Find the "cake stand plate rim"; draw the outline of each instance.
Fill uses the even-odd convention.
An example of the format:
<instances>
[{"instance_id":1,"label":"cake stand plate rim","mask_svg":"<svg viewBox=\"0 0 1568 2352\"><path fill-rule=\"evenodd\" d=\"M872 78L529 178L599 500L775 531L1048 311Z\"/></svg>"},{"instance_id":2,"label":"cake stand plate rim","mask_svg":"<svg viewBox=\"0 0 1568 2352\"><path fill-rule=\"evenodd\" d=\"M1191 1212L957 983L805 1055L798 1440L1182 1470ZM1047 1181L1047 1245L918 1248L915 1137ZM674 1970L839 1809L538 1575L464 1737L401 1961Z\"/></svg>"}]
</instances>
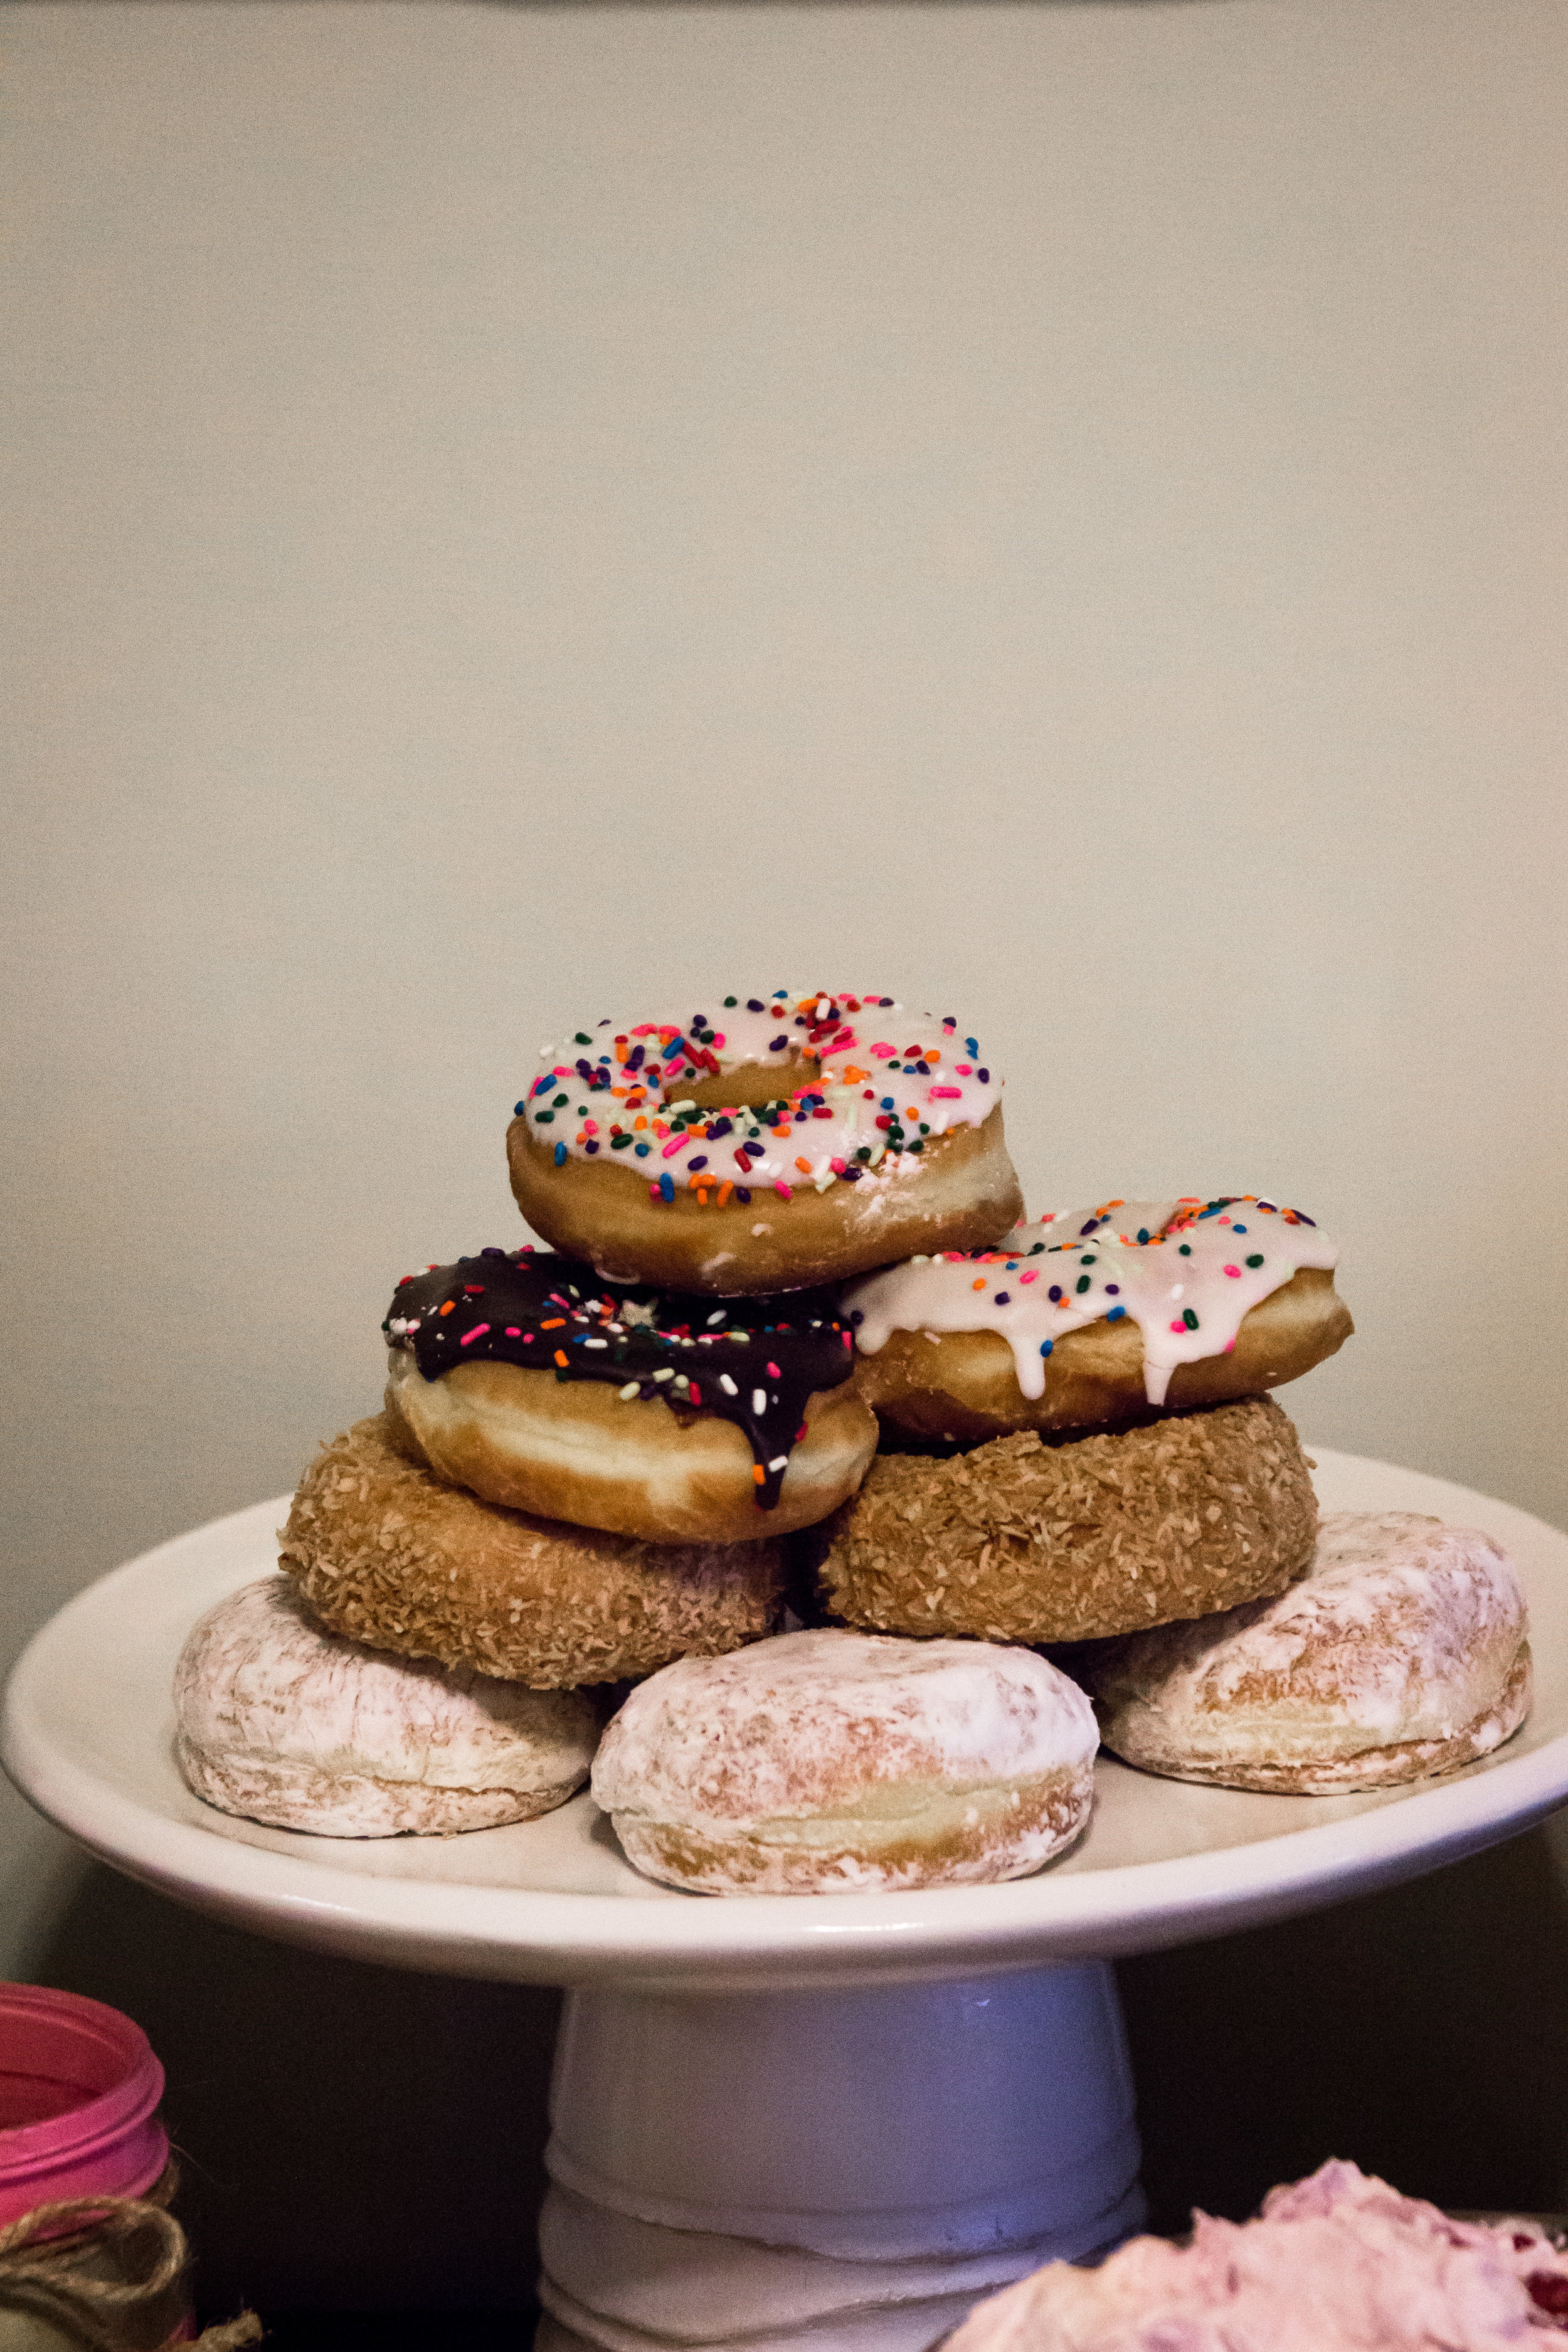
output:
<instances>
[{"instance_id":1,"label":"cake stand plate rim","mask_svg":"<svg viewBox=\"0 0 1568 2352\"><path fill-rule=\"evenodd\" d=\"M245 1843L185 1793L150 1801L125 1790L85 1750L60 1703L60 1676L86 1652L104 1658L100 1704L142 1714L146 1742L166 1742L167 1691L116 1687L110 1664L133 1612L180 1580L205 1585L187 1623L214 1598L213 1579L232 1558L235 1585L258 1573L257 1545L288 1507L288 1497L259 1504L179 1537L109 1573L64 1606L30 1642L12 1674L0 1727L0 1762L36 1808L107 1863L180 1900L263 1933L384 1963L495 1979L734 1991L808 1981L828 1986L954 1977L1114 1957L1230 1932L1412 1876L1519 1832L1568 1801L1568 1730L1531 1748L1385 1797L1373 1809L1237 1843L988 1886L895 1895L705 1899L652 1888L600 1894L405 1875L369 1875L342 1864L345 1843L273 1833L280 1851ZM1508 1504L1395 1465L1315 1448L1322 1486L1389 1489L1373 1507L1417 1508L1440 1501L1554 1559L1568 1591L1568 1538ZM1536 1656L1542 1680L1568 1688L1568 1640ZM1147 1780L1150 1805L1178 1790L1184 1803L1226 1793ZM518 1837L526 1832L479 1832L469 1838ZM468 1838L438 1842L449 1854Z\"/></svg>"}]
</instances>

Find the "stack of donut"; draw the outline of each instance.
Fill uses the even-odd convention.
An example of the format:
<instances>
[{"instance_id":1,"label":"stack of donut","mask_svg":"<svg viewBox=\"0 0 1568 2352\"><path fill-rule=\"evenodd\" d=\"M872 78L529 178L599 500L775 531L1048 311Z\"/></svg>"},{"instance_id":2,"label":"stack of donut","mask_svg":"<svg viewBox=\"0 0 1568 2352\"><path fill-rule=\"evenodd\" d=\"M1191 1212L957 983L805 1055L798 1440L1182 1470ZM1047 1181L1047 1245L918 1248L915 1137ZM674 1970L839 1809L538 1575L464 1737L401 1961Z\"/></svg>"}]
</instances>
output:
<instances>
[{"instance_id":1,"label":"stack of donut","mask_svg":"<svg viewBox=\"0 0 1568 2352\"><path fill-rule=\"evenodd\" d=\"M544 1054L507 1137L514 1194L547 1248L489 1249L399 1282L385 1321L391 1368L383 1415L339 1438L306 1475L286 1533L283 1561L326 1623L350 1637L550 1687L642 1676L680 1657L721 1655L773 1631L782 1620L790 1565L784 1538L823 1520L857 1494L878 1445L878 1418L858 1391L852 1331L837 1303L845 1279L917 1248L984 1246L1016 1222L1022 1204L1001 1131L1000 1085L953 1022L915 1021L886 996L777 993L676 1019L600 1024Z\"/></svg>"},{"instance_id":2,"label":"stack of donut","mask_svg":"<svg viewBox=\"0 0 1568 2352\"><path fill-rule=\"evenodd\" d=\"M899 1444L936 1444L947 1453L887 1452L827 1552L822 1573L833 1607L858 1619L903 1632L977 1632L1022 1642L1077 1642L1206 1613L1282 1591L1311 1557L1317 1514L1308 1465L1289 1421L1264 1392L1306 1370L1340 1346L1352 1326L1332 1286L1337 1250L1302 1213L1254 1196L1139 1203L1116 1200L1018 1226L999 1250L920 1257L849 1286L845 1304L860 1349L860 1387Z\"/></svg>"},{"instance_id":3,"label":"stack of donut","mask_svg":"<svg viewBox=\"0 0 1568 2352\"><path fill-rule=\"evenodd\" d=\"M1222 1632L1290 1591L1313 1566L1317 1514L1295 1430L1267 1392L1332 1353L1352 1328L1333 1286L1335 1251L1309 1217L1258 1196L1114 1201L1022 1223L1023 1202L1003 1137L1000 1078L956 1019L912 1015L888 996L865 992L726 996L710 1013L598 1024L544 1051L508 1134L513 1194L542 1245L485 1249L397 1284L383 1328L391 1349L384 1410L323 1448L291 1508L280 1563L320 1638L539 1693L632 1683L594 1767L594 1790L633 1860L652 1876L712 1892L780 1891L1001 1878L1036 1868L1081 1829L1100 1731L1135 1714L1152 1770L1183 1770L1182 1739L1149 1735L1153 1654L1129 1662L1119 1644L1195 1620ZM1466 1602L1485 1672L1445 1704L1447 1746L1384 1712L1362 1745L1462 1761L1460 1696L1494 1743L1524 1686L1521 1609L1510 1632L1489 1560L1470 1564L1490 1596ZM1075 1681L1039 1654L1049 1643L1102 1643ZM1099 1725L1081 1684L1121 1658ZM1339 1728L1333 1786L1353 1785L1356 1731ZM1226 1778L1223 1740L1204 1747L1193 1777Z\"/></svg>"}]
</instances>

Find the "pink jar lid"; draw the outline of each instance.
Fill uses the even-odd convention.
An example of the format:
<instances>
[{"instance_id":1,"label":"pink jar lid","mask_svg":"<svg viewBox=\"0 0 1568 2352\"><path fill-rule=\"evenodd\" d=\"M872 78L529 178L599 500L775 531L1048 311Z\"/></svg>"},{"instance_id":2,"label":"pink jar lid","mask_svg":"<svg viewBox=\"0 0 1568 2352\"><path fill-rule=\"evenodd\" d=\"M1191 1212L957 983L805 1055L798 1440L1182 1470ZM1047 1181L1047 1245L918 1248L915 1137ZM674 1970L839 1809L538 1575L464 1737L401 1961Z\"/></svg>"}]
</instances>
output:
<instances>
[{"instance_id":1,"label":"pink jar lid","mask_svg":"<svg viewBox=\"0 0 1568 2352\"><path fill-rule=\"evenodd\" d=\"M164 2085L163 2071L139 2026L115 2010L83 1997L40 1987L0 1982L0 2226L41 2203L95 2195L134 2197L151 2188L168 2162L168 2142L155 2114Z\"/></svg>"}]
</instances>

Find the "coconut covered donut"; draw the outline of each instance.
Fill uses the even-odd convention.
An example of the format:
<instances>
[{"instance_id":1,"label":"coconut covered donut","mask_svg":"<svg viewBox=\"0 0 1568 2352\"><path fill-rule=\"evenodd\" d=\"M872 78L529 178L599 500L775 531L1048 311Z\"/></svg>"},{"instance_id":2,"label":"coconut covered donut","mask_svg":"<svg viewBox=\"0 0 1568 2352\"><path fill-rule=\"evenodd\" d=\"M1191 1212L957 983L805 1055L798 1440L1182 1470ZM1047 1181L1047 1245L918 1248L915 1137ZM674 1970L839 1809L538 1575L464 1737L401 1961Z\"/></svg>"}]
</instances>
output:
<instances>
[{"instance_id":1,"label":"coconut covered donut","mask_svg":"<svg viewBox=\"0 0 1568 2352\"><path fill-rule=\"evenodd\" d=\"M1097 1733L1084 1693L1055 1666L1026 1651L958 1641L911 1643L830 1629L789 1633L723 1660L683 1660L640 1685L610 1725L593 1774L593 1792L636 1867L669 1885L716 1894L843 1893L1003 1881L1031 1873L1079 1834L1089 1816Z\"/></svg>"},{"instance_id":2,"label":"coconut covered donut","mask_svg":"<svg viewBox=\"0 0 1568 2352\"><path fill-rule=\"evenodd\" d=\"M715 1013L596 1024L541 1054L545 1067L520 1102L507 1139L512 1189L525 1219L555 1248L590 1263L603 1277L721 1295L763 1295L838 1280L922 1250L972 1248L997 1241L1022 1215L1022 1200L1002 1134L1001 1081L955 1020L912 1014L885 995L776 991L772 996L724 997Z\"/></svg>"},{"instance_id":3,"label":"coconut covered donut","mask_svg":"<svg viewBox=\"0 0 1568 2352\"><path fill-rule=\"evenodd\" d=\"M329 1630L381 1649L551 1689L646 1675L678 1656L725 1653L772 1631L781 1612L785 1579L780 1548L772 1544L664 1546L525 1515L447 1486L400 1449L388 1416L361 1422L323 1448L300 1482L281 1538L279 1560Z\"/></svg>"},{"instance_id":4,"label":"coconut covered donut","mask_svg":"<svg viewBox=\"0 0 1568 2352\"><path fill-rule=\"evenodd\" d=\"M857 1335L858 1387L884 1422L914 1434L954 1440L985 1439L1016 1431L1114 1426L1162 1407L1180 1409L1255 1393L1299 1377L1340 1347L1354 1327L1332 1284L1339 1251L1305 1214L1253 1195L1203 1201L1190 1195L1173 1202L1106 1202L1094 1209L1061 1212L1016 1229L996 1250L920 1257L851 1286L842 1304Z\"/></svg>"},{"instance_id":5,"label":"coconut covered donut","mask_svg":"<svg viewBox=\"0 0 1568 2352\"><path fill-rule=\"evenodd\" d=\"M1449 1770L1494 1751L1521 1727L1531 1701L1531 1668L1525 1601L1513 1564L1489 1536L1414 1513L1326 1515L1308 1574L1281 1596L1191 1623L1135 1634L1088 1668L1106 1745L1128 1761L1156 1774L1245 1789L1316 1794L1379 1788Z\"/></svg>"},{"instance_id":6,"label":"coconut covered donut","mask_svg":"<svg viewBox=\"0 0 1568 2352\"><path fill-rule=\"evenodd\" d=\"M464 1670L416 1664L326 1633L286 1576L270 1575L225 1598L196 1622L177 1664L174 1686L178 1761L193 1793L223 1811L279 1828L336 1837L442 1834L531 1820L563 1803L586 1779L600 1728L596 1705L581 1691L538 1691Z\"/></svg>"},{"instance_id":7,"label":"coconut covered donut","mask_svg":"<svg viewBox=\"0 0 1568 2352\"><path fill-rule=\"evenodd\" d=\"M856 1491L877 1444L877 1420L854 1389L850 1335L830 1294L802 1290L780 1301L725 1300L609 1286L575 1261L527 1248L510 1255L492 1249L400 1282L384 1325L391 1345L386 1407L412 1450L440 1475L490 1500L554 1518L668 1543L756 1541L818 1520Z\"/></svg>"},{"instance_id":8,"label":"coconut covered donut","mask_svg":"<svg viewBox=\"0 0 1568 2352\"><path fill-rule=\"evenodd\" d=\"M1269 1398L1250 1398L1124 1430L1051 1442L1020 1432L944 1459L912 1454L879 1454L859 1494L821 1532L820 1594L829 1613L856 1626L914 1634L965 1635L1006 1642L1064 1643L1209 1613L1284 1590L1310 1559L1318 1519L1309 1465L1290 1421Z\"/></svg>"}]
</instances>

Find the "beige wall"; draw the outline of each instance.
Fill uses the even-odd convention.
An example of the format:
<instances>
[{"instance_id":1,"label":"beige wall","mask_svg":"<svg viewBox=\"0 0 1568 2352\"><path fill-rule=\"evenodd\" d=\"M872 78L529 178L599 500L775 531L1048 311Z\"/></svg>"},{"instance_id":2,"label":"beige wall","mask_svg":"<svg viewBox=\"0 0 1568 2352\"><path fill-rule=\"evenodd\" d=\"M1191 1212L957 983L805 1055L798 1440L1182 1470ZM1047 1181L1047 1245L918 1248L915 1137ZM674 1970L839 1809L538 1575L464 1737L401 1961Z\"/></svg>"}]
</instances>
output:
<instances>
[{"instance_id":1,"label":"beige wall","mask_svg":"<svg viewBox=\"0 0 1568 2352\"><path fill-rule=\"evenodd\" d=\"M734 987L852 980L973 1020L1013 1079L1007 1120L1031 1206L1112 1192L1277 1187L1338 1233L1360 1336L1290 1401L1309 1437L1467 1479L1565 1524L1563 994L1566 8L1542 0L1240 0L1215 5L654 9L257 5L15 5L3 25L14 761L3 887L14 899L5 1636L14 1646L80 1582L165 1534L291 1484L310 1444L374 1402L384 1297L407 1265L513 1234L500 1132L539 1042L588 1013ZM80 1891L58 1846L6 1799L0 1966L64 1971L106 1947L185 1946L157 1906ZM235 1938L220 1949L275 2004L300 1963Z\"/></svg>"}]
</instances>

